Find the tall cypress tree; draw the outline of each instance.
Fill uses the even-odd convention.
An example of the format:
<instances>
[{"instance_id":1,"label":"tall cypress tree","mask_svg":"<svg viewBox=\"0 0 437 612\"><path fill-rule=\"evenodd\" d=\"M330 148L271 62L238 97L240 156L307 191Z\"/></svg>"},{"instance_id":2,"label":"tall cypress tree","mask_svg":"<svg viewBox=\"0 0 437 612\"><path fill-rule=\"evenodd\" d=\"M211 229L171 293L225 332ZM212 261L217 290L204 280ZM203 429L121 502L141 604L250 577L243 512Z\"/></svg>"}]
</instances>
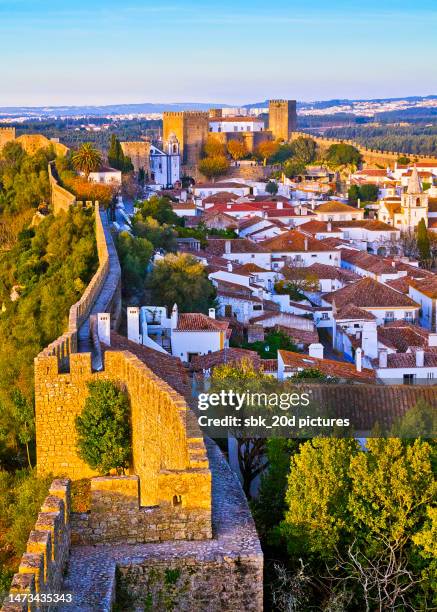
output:
<instances>
[{"instance_id":1,"label":"tall cypress tree","mask_svg":"<svg viewBox=\"0 0 437 612\"><path fill-rule=\"evenodd\" d=\"M430 247L430 242L426 225L424 219L421 219L417 227L417 244L421 261L428 260L431 258Z\"/></svg>"}]
</instances>

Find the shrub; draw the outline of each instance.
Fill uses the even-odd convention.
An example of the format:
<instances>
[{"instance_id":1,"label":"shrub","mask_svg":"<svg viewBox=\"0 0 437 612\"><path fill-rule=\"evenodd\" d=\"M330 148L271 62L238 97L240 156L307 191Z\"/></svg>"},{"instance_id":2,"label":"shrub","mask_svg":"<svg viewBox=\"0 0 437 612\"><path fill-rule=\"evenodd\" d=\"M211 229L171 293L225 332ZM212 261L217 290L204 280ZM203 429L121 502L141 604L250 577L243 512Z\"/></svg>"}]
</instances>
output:
<instances>
[{"instance_id":1,"label":"shrub","mask_svg":"<svg viewBox=\"0 0 437 612\"><path fill-rule=\"evenodd\" d=\"M127 395L113 381L97 381L88 383L89 395L86 400L82 414L76 418L76 427L78 434L78 448L79 456L92 468L103 474L107 474L114 468L119 474L128 467L131 453L130 409Z\"/></svg>"}]
</instances>

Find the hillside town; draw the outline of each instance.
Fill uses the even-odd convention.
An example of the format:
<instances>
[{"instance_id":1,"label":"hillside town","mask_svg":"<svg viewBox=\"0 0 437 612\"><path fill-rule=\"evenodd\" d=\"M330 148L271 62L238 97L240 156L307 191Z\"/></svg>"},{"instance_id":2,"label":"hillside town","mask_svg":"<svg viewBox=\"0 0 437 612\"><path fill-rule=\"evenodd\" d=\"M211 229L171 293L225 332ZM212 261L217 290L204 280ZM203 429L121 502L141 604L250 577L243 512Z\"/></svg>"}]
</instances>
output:
<instances>
[{"instance_id":1,"label":"hillside town","mask_svg":"<svg viewBox=\"0 0 437 612\"><path fill-rule=\"evenodd\" d=\"M418 555L430 560L432 478L427 437L434 437L437 370L437 158L370 149L351 142L320 137L299 130L295 99L274 99L258 113L226 108L163 112L161 137L125 140L112 133L104 150L87 141L72 149L58 139L19 131L20 127L0 126L0 236L2 257L0 323L5 345L0 348L0 398L9 408L3 421L21 425L25 434L0 436L1 444L17 453L4 469L5 479L26 456L31 482L22 497L20 481L4 505L9 507L0 548L3 612L31 610L192 610L217 611L307 610L305 601L324 601L323 610L366 610L425 609L404 606L408 589L427 602L432 590L431 569L421 560L413 569L422 571L423 591L418 594L403 557L406 546L378 525L391 556L362 547L357 554L354 533L364 522L365 510L344 512L357 517L340 558L340 534L325 536L324 525L332 519L317 506L342 495L376 509L371 525L383 515L393 488L388 461L398 462L401 474L420 468L426 472L416 533ZM235 389L282 397L282 391L313 399L301 438L287 432L283 437L226 427L217 435L199 417L199 398ZM374 554L378 573L385 562L396 565L380 596L373 566L366 567L354 587L338 590L331 578L317 584L304 573L320 571L310 555L324 557L326 542L337 567L328 571L355 578L360 555ZM301 468L297 458L318 451L327 453ZM368 590L380 606L363 608ZM15 504L27 519L18 530ZM401 491L394 506L410 505ZM304 604L290 607L294 591ZM414 474L404 487L416 491ZM322 471L328 479L318 488Z\"/></svg>"}]
</instances>

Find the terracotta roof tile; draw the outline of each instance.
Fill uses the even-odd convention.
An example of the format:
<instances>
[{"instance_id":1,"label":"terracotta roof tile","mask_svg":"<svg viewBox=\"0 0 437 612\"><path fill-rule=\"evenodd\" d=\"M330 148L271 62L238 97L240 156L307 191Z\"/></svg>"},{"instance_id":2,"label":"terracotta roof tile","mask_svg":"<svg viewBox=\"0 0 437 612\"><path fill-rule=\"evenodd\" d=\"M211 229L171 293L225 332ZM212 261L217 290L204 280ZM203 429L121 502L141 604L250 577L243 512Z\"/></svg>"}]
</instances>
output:
<instances>
[{"instance_id":1,"label":"terracotta roof tile","mask_svg":"<svg viewBox=\"0 0 437 612\"><path fill-rule=\"evenodd\" d=\"M419 305L409 297L371 278L367 277L357 282L325 295L323 299L332 305L335 301L336 308L340 309L344 306L350 304L363 308L383 308L398 307L419 308Z\"/></svg>"},{"instance_id":2,"label":"terracotta roof tile","mask_svg":"<svg viewBox=\"0 0 437 612\"><path fill-rule=\"evenodd\" d=\"M330 247L324 244L320 241L310 237L297 230L291 230L280 235L263 241L259 243L267 252L304 252L333 251Z\"/></svg>"},{"instance_id":3,"label":"terracotta roof tile","mask_svg":"<svg viewBox=\"0 0 437 612\"><path fill-rule=\"evenodd\" d=\"M176 329L172 330L175 332L192 331L226 331L230 325L226 322L220 321L201 313L183 313L178 315L178 321Z\"/></svg>"},{"instance_id":4,"label":"terracotta roof tile","mask_svg":"<svg viewBox=\"0 0 437 612\"><path fill-rule=\"evenodd\" d=\"M303 369L317 369L326 375L341 379L350 380L355 380L365 382L370 382L375 380L375 374L374 370L363 368L361 372L358 372L354 364L327 359L320 359L303 354L280 350L280 354L288 371L292 371L297 372Z\"/></svg>"}]
</instances>

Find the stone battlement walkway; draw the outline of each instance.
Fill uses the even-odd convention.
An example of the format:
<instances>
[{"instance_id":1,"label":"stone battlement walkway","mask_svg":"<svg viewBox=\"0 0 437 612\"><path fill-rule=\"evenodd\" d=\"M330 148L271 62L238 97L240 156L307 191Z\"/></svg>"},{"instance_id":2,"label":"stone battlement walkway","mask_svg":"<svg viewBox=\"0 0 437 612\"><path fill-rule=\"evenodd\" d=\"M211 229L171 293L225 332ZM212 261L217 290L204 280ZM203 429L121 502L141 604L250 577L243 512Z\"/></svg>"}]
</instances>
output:
<instances>
[{"instance_id":1,"label":"stone battlement walkway","mask_svg":"<svg viewBox=\"0 0 437 612\"><path fill-rule=\"evenodd\" d=\"M254 523L245 497L240 484L217 445L207 438L206 442L212 477L213 529L213 540L199 541L177 541L154 544L77 546L72 547L67 574L62 588L63 592L73 593L74 609L81 612L109 611L114 597L115 585L116 567L139 565L145 560L157 562L186 559L201 563L209 563L245 560L254 564L260 571L260 581L248 595L246 610L257 610L262 599L262 574L263 556ZM226 592L223 593L224 600L216 605L210 602L210 593L204 592L204 607L201 603L197 610L226 610ZM71 612L71 605L57 608L63 612ZM254 596L255 589L259 589L258 598Z\"/></svg>"},{"instance_id":2,"label":"stone battlement walkway","mask_svg":"<svg viewBox=\"0 0 437 612\"><path fill-rule=\"evenodd\" d=\"M93 359L93 365L100 365L94 363L97 357L90 337L90 316L110 311L113 298L118 286L120 282L121 272L120 265L115 245L112 237L106 212L100 210L100 215L105 235L109 258L109 270L102 288L91 309L90 314L80 328L78 334L78 352L91 352Z\"/></svg>"}]
</instances>

